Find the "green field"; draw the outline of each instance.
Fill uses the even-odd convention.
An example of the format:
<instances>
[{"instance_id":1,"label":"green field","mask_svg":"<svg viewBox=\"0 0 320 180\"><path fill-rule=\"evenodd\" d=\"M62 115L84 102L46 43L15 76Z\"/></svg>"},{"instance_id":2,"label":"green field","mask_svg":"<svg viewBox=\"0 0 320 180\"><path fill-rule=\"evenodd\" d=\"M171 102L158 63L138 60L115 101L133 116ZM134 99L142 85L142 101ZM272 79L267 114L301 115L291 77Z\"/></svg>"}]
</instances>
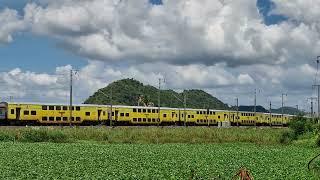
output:
<instances>
[{"instance_id":1,"label":"green field","mask_svg":"<svg viewBox=\"0 0 320 180\"><path fill-rule=\"evenodd\" d=\"M195 178L205 179L212 178L230 179L241 166L245 166L253 175L255 179L315 179L307 169L308 160L314 156L319 152L319 148L306 147L298 145L258 145L246 143L194 144L105 144L88 142L84 143L24 143L2 142L0 145L0 179L100 179L188 179L191 175L193 169L195 173Z\"/></svg>"}]
</instances>

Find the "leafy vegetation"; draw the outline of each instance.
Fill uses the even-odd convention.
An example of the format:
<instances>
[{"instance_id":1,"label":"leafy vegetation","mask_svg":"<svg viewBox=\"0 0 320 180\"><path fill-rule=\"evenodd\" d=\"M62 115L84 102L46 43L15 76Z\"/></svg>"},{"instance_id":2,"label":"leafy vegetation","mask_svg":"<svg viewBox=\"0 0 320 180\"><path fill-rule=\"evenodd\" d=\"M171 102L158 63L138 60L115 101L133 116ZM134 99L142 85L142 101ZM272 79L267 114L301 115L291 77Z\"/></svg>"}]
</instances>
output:
<instances>
[{"instance_id":1,"label":"leafy vegetation","mask_svg":"<svg viewBox=\"0 0 320 180\"><path fill-rule=\"evenodd\" d=\"M235 175L239 168L243 166L248 169L255 179L316 179L311 172L307 170L307 161L315 155L319 149L298 146L270 146L238 143L226 144L196 144L192 145L182 144L95 144L91 143L73 144L66 143L62 144L46 143L10 143L0 143L0 153L3 158L0 159L0 165L1 169L0 174L0 179L189 179L193 173L195 179L230 179Z\"/></svg>"},{"instance_id":2,"label":"leafy vegetation","mask_svg":"<svg viewBox=\"0 0 320 180\"><path fill-rule=\"evenodd\" d=\"M93 141L107 143L154 144L177 143L187 143L191 144L208 143L227 143L240 142L262 144L278 144L282 133L288 131L285 129L277 129L265 128L261 129L249 128L231 128L225 129L202 127L190 127L186 128L182 127L143 127L145 128L137 127L122 127L112 128L98 127L76 128L43 127L39 128L1 128L0 135L0 141L34 142L68 142Z\"/></svg>"},{"instance_id":3,"label":"leafy vegetation","mask_svg":"<svg viewBox=\"0 0 320 180\"><path fill-rule=\"evenodd\" d=\"M87 99L84 103L87 104L106 104L129 105L134 106L138 104L142 106L150 104L157 106L158 104L158 89L152 86L148 85L144 85L140 82L133 79L125 79L116 81L108 85L107 87L100 89ZM187 97L187 108L200 108L223 109L229 109L228 105L222 102L204 91L200 90L186 90L181 93L178 93L172 90L161 90L161 107L184 107L182 102L184 98L184 93Z\"/></svg>"}]
</instances>

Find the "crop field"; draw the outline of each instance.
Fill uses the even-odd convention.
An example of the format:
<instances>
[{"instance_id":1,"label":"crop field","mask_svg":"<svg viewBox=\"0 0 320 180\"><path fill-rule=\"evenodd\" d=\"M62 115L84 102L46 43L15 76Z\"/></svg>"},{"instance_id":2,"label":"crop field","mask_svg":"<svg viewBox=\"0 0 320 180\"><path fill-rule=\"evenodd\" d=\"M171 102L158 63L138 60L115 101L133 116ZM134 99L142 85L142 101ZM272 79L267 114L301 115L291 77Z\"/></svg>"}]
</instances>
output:
<instances>
[{"instance_id":1,"label":"crop field","mask_svg":"<svg viewBox=\"0 0 320 180\"><path fill-rule=\"evenodd\" d=\"M0 142L0 179L100 179L190 179L193 170L194 174L194 179L231 179L240 167L243 166L250 170L255 179L316 179L307 169L308 160L317 154L319 150L318 148L307 147L294 145L260 145L248 143L229 143L207 144L106 144L89 142L85 143L24 143Z\"/></svg>"}]
</instances>

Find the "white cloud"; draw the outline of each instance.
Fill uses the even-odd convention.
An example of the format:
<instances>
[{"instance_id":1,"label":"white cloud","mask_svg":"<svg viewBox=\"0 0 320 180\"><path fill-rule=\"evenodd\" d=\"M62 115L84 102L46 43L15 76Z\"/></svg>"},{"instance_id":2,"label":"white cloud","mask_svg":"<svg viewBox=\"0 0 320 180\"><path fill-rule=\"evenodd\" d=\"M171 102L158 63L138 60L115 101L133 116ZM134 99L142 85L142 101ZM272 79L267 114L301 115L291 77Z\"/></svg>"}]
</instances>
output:
<instances>
[{"instance_id":1,"label":"white cloud","mask_svg":"<svg viewBox=\"0 0 320 180\"><path fill-rule=\"evenodd\" d=\"M23 20L22 21L18 15L17 11L9 9L3 9L5 10L0 10L0 43L8 43L12 41L13 39L12 34L16 32L16 31L20 31L24 29L25 28L25 24Z\"/></svg>"},{"instance_id":2,"label":"white cloud","mask_svg":"<svg viewBox=\"0 0 320 180\"><path fill-rule=\"evenodd\" d=\"M248 92L252 93L253 89L262 89L264 98L263 103L270 99L279 104L279 95L283 92L292 93L288 98L288 103L302 103L301 98L311 95L311 85L314 79L315 70L312 63L316 56L320 54L320 12L316 11L320 8L320 2L309 0L297 0L287 1L273 0L276 6L272 13L282 14L288 17L288 21L268 26L263 23L263 17L259 14L255 1L249 0L226 1L216 0L177 0L173 1L163 0L164 5L154 6L146 0L131 1L127 0L60 0L56 1L43 1L39 4L31 3L26 6L24 16L20 18L15 10L6 9L0 13L0 42L11 42L12 34L26 27L36 35L42 35L58 39L64 45L65 49L88 59L94 59L86 66L80 69L75 85L80 102L87 96L99 88L106 86L111 81L124 78L135 78L149 84L156 85L159 77L164 77L166 81L166 88L180 89L189 88L202 88L232 104L235 96L240 96L244 103L249 104L253 100L249 98ZM17 93L13 87L18 86L28 88L34 88L46 93L45 98L68 96L68 76L61 78L59 74L68 74L71 66L57 67L55 74L51 74L30 72L18 69L5 73L1 80L8 84L13 93ZM28 90L19 95L27 97Z\"/></svg>"}]
</instances>

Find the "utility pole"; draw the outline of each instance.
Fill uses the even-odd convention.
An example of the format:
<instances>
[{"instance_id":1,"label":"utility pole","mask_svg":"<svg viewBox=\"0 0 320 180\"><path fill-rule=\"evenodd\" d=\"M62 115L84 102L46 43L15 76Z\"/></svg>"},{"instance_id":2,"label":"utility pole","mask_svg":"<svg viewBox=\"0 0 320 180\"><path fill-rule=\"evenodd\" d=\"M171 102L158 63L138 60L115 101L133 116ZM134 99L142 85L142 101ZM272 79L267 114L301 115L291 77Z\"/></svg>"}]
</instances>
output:
<instances>
[{"instance_id":1,"label":"utility pole","mask_svg":"<svg viewBox=\"0 0 320 180\"><path fill-rule=\"evenodd\" d=\"M69 108L70 114L69 121L69 125L72 126L72 121L71 123L72 119L72 109L73 93L73 71L74 70L70 69L70 96L69 94L70 101Z\"/></svg>"},{"instance_id":2,"label":"utility pole","mask_svg":"<svg viewBox=\"0 0 320 180\"><path fill-rule=\"evenodd\" d=\"M236 115L237 117L236 116L237 126L239 126L239 110L238 97L236 99L236 111L237 111Z\"/></svg>"},{"instance_id":3,"label":"utility pole","mask_svg":"<svg viewBox=\"0 0 320 180\"><path fill-rule=\"evenodd\" d=\"M161 91L160 93L161 89L161 81L165 82L165 80L161 78L158 79L159 81L158 96L158 120L160 123L160 108L161 104L160 99L160 95Z\"/></svg>"},{"instance_id":4,"label":"utility pole","mask_svg":"<svg viewBox=\"0 0 320 180\"><path fill-rule=\"evenodd\" d=\"M270 124L270 126L272 126L272 104L270 100L269 114Z\"/></svg>"},{"instance_id":5,"label":"utility pole","mask_svg":"<svg viewBox=\"0 0 320 180\"><path fill-rule=\"evenodd\" d=\"M287 95L286 93L282 93L282 106L281 110L282 114L282 123L283 125L284 113L284 96L288 96Z\"/></svg>"},{"instance_id":6,"label":"utility pole","mask_svg":"<svg viewBox=\"0 0 320 180\"><path fill-rule=\"evenodd\" d=\"M308 101L310 98L311 103L310 110L310 115L313 121L314 121L314 108L313 104L314 106L313 100L317 100L317 98L315 97L310 97L309 99L308 97Z\"/></svg>"},{"instance_id":7,"label":"utility pole","mask_svg":"<svg viewBox=\"0 0 320 180\"><path fill-rule=\"evenodd\" d=\"M186 128L186 114L187 116L186 111L186 105L187 101L186 103L187 99L186 92L185 90L183 94L184 96L184 125Z\"/></svg>"},{"instance_id":8,"label":"utility pole","mask_svg":"<svg viewBox=\"0 0 320 180\"><path fill-rule=\"evenodd\" d=\"M112 99L113 101L112 97L113 95L112 86L109 88L111 88L110 99L110 107L111 111L110 116L110 126L111 128L113 124L112 123L113 118L112 117L113 112L112 105Z\"/></svg>"},{"instance_id":9,"label":"utility pole","mask_svg":"<svg viewBox=\"0 0 320 180\"><path fill-rule=\"evenodd\" d=\"M317 66L317 70L315 80L315 84L311 87L316 88L317 88L317 92L318 98L317 96L318 104L318 116L317 114L318 120L320 116L320 104L319 106L320 102L320 84L317 84L317 79L316 81L317 77L318 71L320 59L320 56L317 56L317 61L316 59ZM318 121L319 124L319 120Z\"/></svg>"}]
</instances>

